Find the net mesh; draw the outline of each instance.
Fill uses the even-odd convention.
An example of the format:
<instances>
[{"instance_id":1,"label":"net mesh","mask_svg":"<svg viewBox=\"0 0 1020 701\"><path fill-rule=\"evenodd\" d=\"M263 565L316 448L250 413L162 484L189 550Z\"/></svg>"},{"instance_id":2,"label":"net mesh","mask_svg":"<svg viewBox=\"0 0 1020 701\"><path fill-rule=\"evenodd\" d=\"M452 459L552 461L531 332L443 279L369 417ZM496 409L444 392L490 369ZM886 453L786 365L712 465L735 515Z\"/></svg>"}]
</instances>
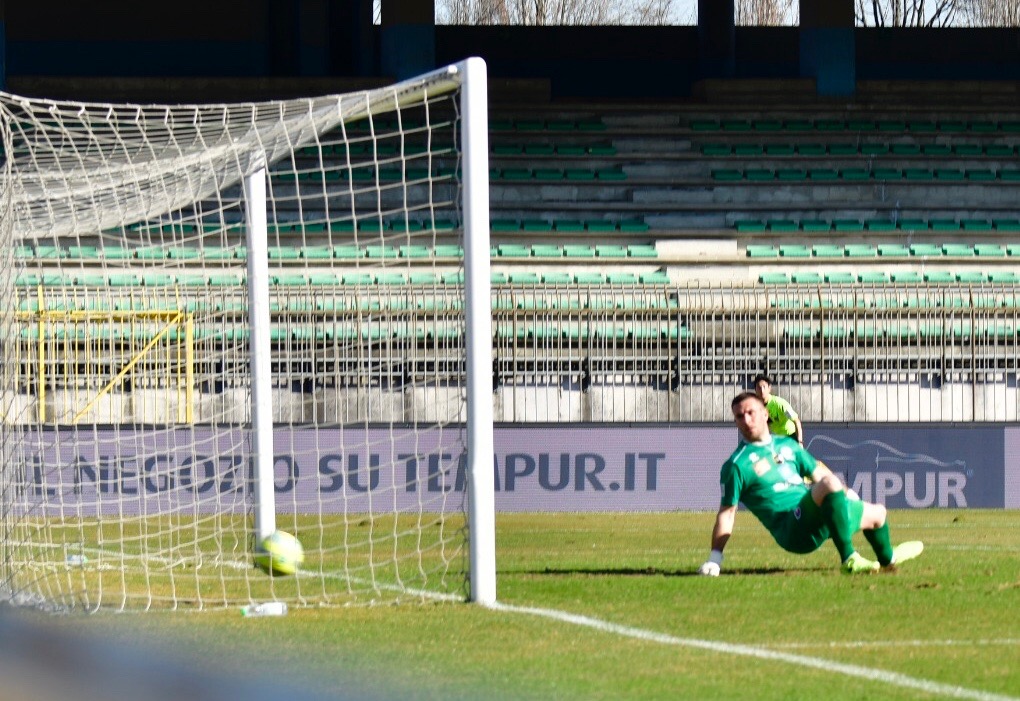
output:
<instances>
[{"instance_id":1,"label":"net mesh","mask_svg":"<svg viewBox=\"0 0 1020 701\"><path fill-rule=\"evenodd\" d=\"M425 597L463 597L465 589L463 271L461 228L459 74L452 69L380 90L310 99L237 105L145 106L55 102L0 94L3 159L0 180L0 235L3 360L2 594L18 602L76 608L213 608L269 599L323 605ZM267 211L276 524L302 541L306 559L297 577L271 577L252 566L253 478L249 303L243 179L266 168Z\"/></svg>"}]
</instances>

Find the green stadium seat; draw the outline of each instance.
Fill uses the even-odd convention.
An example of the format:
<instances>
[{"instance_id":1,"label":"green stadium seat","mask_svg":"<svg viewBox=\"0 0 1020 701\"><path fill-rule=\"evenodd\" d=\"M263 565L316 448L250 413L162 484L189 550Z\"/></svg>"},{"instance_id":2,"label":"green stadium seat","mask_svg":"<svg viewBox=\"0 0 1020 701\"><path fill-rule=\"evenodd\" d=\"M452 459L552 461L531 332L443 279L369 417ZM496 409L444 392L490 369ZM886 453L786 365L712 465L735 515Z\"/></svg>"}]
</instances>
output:
<instances>
[{"instance_id":1,"label":"green stadium seat","mask_svg":"<svg viewBox=\"0 0 1020 701\"><path fill-rule=\"evenodd\" d=\"M455 244L437 244L432 248L433 256L437 258L463 258L464 252L462 246Z\"/></svg>"},{"instance_id":2,"label":"green stadium seat","mask_svg":"<svg viewBox=\"0 0 1020 701\"><path fill-rule=\"evenodd\" d=\"M960 227L959 222L953 219L936 218L929 220L929 227L934 231L958 231Z\"/></svg>"},{"instance_id":3,"label":"green stadium seat","mask_svg":"<svg viewBox=\"0 0 1020 701\"><path fill-rule=\"evenodd\" d=\"M498 244L495 249L497 256L504 258L531 257L531 250L529 246L520 244Z\"/></svg>"},{"instance_id":4,"label":"green stadium seat","mask_svg":"<svg viewBox=\"0 0 1020 701\"><path fill-rule=\"evenodd\" d=\"M562 248L563 256L567 258L591 258L595 257L595 249L591 246L580 244L565 244Z\"/></svg>"},{"instance_id":5,"label":"green stadium seat","mask_svg":"<svg viewBox=\"0 0 1020 701\"><path fill-rule=\"evenodd\" d=\"M604 277L601 273L586 271L583 271L574 273L574 283L581 285L601 285L604 281Z\"/></svg>"},{"instance_id":6,"label":"green stadium seat","mask_svg":"<svg viewBox=\"0 0 1020 701\"><path fill-rule=\"evenodd\" d=\"M628 247L620 245L595 245L595 256L598 258L624 258L628 257Z\"/></svg>"},{"instance_id":7,"label":"green stadium seat","mask_svg":"<svg viewBox=\"0 0 1020 701\"><path fill-rule=\"evenodd\" d=\"M826 168L820 169L809 169L808 174L808 179L815 181L834 181L839 179L839 173L836 169Z\"/></svg>"},{"instance_id":8,"label":"green stadium seat","mask_svg":"<svg viewBox=\"0 0 1020 701\"><path fill-rule=\"evenodd\" d=\"M115 246L106 246L102 248L101 254L104 259L111 260L126 260L133 257L133 250L127 247Z\"/></svg>"},{"instance_id":9,"label":"green stadium seat","mask_svg":"<svg viewBox=\"0 0 1020 701\"><path fill-rule=\"evenodd\" d=\"M379 285L401 285L406 283L407 281L406 275L401 273L387 272L376 273L374 282Z\"/></svg>"},{"instance_id":10,"label":"green stadium seat","mask_svg":"<svg viewBox=\"0 0 1020 701\"><path fill-rule=\"evenodd\" d=\"M862 155L869 156L884 155L888 153L889 149L889 144L882 142L865 142L860 145L860 152Z\"/></svg>"},{"instance_id":11,"label":"green stadium seat","mask_svg":"<svg viewBox=\"0 0 1020 701\"><path fill-rule=\"evenodd\" d=\"M824 274L825 282L831 284L851 284L857 281L852 273L841 271L835 271Z\"/></svg>"},{"instance_id":12,"label":"green stadium seat","mask_svg":"<svg viewBox=\"0 0 1020 701\"><path fill-rule=\"evenodd\" d=\"M864 228L871 232L895 232L897 229L897 222L890 219L869 219L864 222Z\"/></svg>"},{"instance_id":13,"label":"green stadium seat","mask_svg":"<svg viewBox=\"0 0 1020 701\"><path fill-rule=\"evenodd\" d=\"M737 231L743 233L749 233L762 232L766 231L767 225L765 221L757 220L739 220L733 223Z\"/></svg>"},{"instance_id":14,"label":"green stadium seat","mask_svg":"<svg viewBox=\"0 0 1020 701\"><path fill-rule=\"evenodd\" d=\"M175 246L167 249L166 253L168 258L174 260L198 260L202 254L200 250L194 247L180 246Z\"/></svg>"},{"instance_id":15,"label":"green stadium seat","mask_svg":"<svg viewBox=\"0 0 1020 701\"><path fill-rule=\"evenodd\" d=\"M521 228L523 231L532 232L548 233L553 231L553 224L551 221L542 219L525 219L521 221Z\"/></svg>"},{"instance_id":16,"label":"green stadium seat","mask_svg":"<svg viewBox=\"0 0 1020 701\"><path fill-rule=\"evenodd\" d=\"M799 225L797 221L786 219L778 219L774 220L768 220L766 225L768 230L779 233L787 233L799 231Z\"/></svg>"},{"instance_id":17,"label":"green stadium seat","mask_svg":"<svg viewBox=\"0 0 1020 701\"><path fill-rule=\"evenodd\" d=\"M589 220L585 222L585 229L591 233L605 233L614 232L618 229L615 221L603 220Z\"/></svg>"},{"instance_id":18,"label":"green stadium seat","mask_svg":"<svg viewBox=\"0 0 1020 701\"><path fill-rule=\"evenodd\" d=\"M307 279L304 274L291 273L283 274L273 275L271 278L272 284L280 286L302 286L307 284Z\"/></svg>"},{"instance_id":19,"label":"green stadium seat","mask_svg":"<svg viewBox=\"0 0 1020 701\"><path fill-rule=\"evenodd\" d=\"M899 168L879 167L872 170L872 177L877 180L901 180L903 177L903 173Z\"/></svg>"},{"instance_id":20,"label":"green stadium seat","mask_svg":"<svg viewBox=\"0 0 1020 701\"><path fill-rule=\"evenodd\" d=\"M937 244L925 243L917 243L909 245L910 254L913 256L941 256L943 252L942 247Z\"/></svg>"},{"instance_id":21,"label":"green stadium seat","mask_svg":"<svg viewBox=\"0 0 1020 701\"><path fill-rule=\"evenodd\" d=\"M618 222L618 229L623 233L638 233L648 231L650 227L645 221L638 219L624 219Z\"/></svg>"},{"instance_id":22,"label":"green stadium seat","mask_svg":"<svg viewBox=\"0 0 1020 701\"><path fill-rule=\"evenodd\" d=\"M789 258L807 258L811 257L811 250L808 246L800 244L783 244L779 246L779 253L780 257Z\"/></svg>"},{"instance_id":23,"label":"green stadium seat","mask_svg":"<svg viewBox=\"0 0 1020 701\"><path fill-rule=\"evenodd\" d=\"M72 246L67 249L67 256L72 259L79 260L95 260L99 258L99 254L98 247L94 246ZM31 249L28 250L31 254ZM16 253L16 257L18 257L17 252Z\"/></svg>"},{"instance_id":24,"label":"green stadium seat","mask_svg":"<svg viewBox=\"0 0 1020 701\"><path fill-rule=\"evenodd\" d=\"M946 144L923 144L922 149L923 155L939 157L948 156L952 154L953 150L951 146Z\"/></svg>"},{"instance_id":25,"label":"green stadium seat","mask_svg":"<svg viewBox=\"0 0 1020 701\"><path fill-rule=\"evenodd\" d=\"M804 181L808 177L808 173L806 170L798 168L780 168L775 171L775 176L779 181L792 182Z\"/></svg>"},{"instance_id":26,"label":"green stadium seat","mask_svg":"<svg viewBox=\"0 0 1020 701\"><path fill-rule=\"evenodd\" d=\"M749 168L744 171L745 178L749 181L761 182L774 180L775 174L773 170L765 168Z\"/></svg>"},{"instance_id":27,"label":"green stadium seat","mask_svg":"<svg viewBox=\"0 0 1020 701\"><path fill-rule=\"evenodd\" d=\"M585 231L585 223L580 220L557 220L552 223L552 228L561 233L577 233ZM534 230L525 227L528 231Z\"/></svg>"},{"instance_id":28,"label":"green stadium seat","mask_svg":"<svg viewBox=\"0 0 1020 701\"><path fill-rule=\"evenodd\" d=\"M934 283L955 283L956 279L953 273L946 271L930 271L924 273L923 277L925 282Z\"/></svg>"},{"instance_id":29,"label":"green stadium seat","mask_svg":"<svg viewBox=\"0 0 1020 701\"><path fill-rule=\"evenodd\" d=\"M838 218L833 220L832 224L835 231L842 232L858 232L864 230L864 225L861 221L857 219Z\"/></svg>"},{"instance_id":30,"label":"green stadium seat","mask_svg":"<svg viewBox=\"0 0 1020 701\"><path fill-rule=\"evenodd\" d=\"M922 219L906 218L899 221L899 228L903 231L927 231L929 228L928 222Z\"/></svg>"},{"instance_id":31,"label":"green stadium seat","mask_svg":"<svg viewBox=\"0 0 1020 701\"><path fill-rule=\"evenodd\" d=\"M1010 158L1015 155L1016 151L1014 146L1007 144L989 144L984 147L984 154L989 157L1002 158Z\"/></svg>"},{"instance_id":32,"label":"green stadium seat","mask_svg":"<svg viewBox=\"0 0 1020 701\"><path fill-rule=\"evenodd\" d=\"M1001 180L1012 182L1020 181L1020 169L1010 168L1004 168L998 171L998 175Z\"/></svg>"},{"instance_id":33,"label":"green stadium seat","mask_svg":"<svg viewBox=\"0 0 1020 701\"><path fill-rule=\"evenodd\" d=\"M959 243L944 243L942 247L943 254L947 256L969 257L974 255L973 247L969 244Z\"/></svg>"},{"instance_id":34,"label":"green stadium seat","mask_svg":"<svg viewBox=\"0 0 1020 701\"><path fill-rule=\"evenodd\" d=\"M805 143L797 145L797 153L802 156L813 157L817 157L826 156L827 150L824 144L816 143Z\"/></svg>"},{"instance_id":35,"label":"green stadium seat","mask_svg":"<svg viewBox=\"0 0 1020 701\"><path fill-rule=\"evenodd\" d=\"M639 280L641 284L654 285L671 284L671 281L667 273L663 271L651 271L653 272L641 273L639 276Z\"/></svg>"},{"instance_id":36,"label":"green stadium seat","mask_svg":"<svg viewBox=\"0 0 1020 701\"><path fill-rule=\"evenodd\" d=\"M1020 282L1020 275L1013 271L990 271L988 274L988 281L992 283L1014 284Z\"/></svg>"},{"instance_id":37,"label":"green stadium seat","mask_svg":"<svg viewBox=\"0 0 1020 701\"><path fill-rule=\"evenodd\" d=\"M341 280L342 284L347 285L370 285L374 283L373 275L365 273L346 273L342 275Z\"/></svg>"},{"instance_id":38,"label":"green stadium seat","mask_svg":"<svg viewBox=\"0 0 1020 701\"><path fill-rule=\"evenodd\" d=\"M364 253L367 258L372 259L390 259L398 257L398 249L395 247L387 245L370 245L364 247Z\"/></svg>"},{"instance_id":39,"label":"green stadium seat","mask_svg":"<svg viewBox=\"0 0 1020 701\"><path fill-rule=\"evenodd\" d=\"M960 224L963 229L967 231L990 231L994 228L992 222L982 219L965 219L960 219Z\"/></svg>"},{"instance_id":40,"label":"green stadium seat","mask_svg":"<svg viewBox=\"0 0 1020 701\"><path fill-rule=\"evenodd\" d=\"M747 257L754 258L773 258L778 257L779 251L774 245L751 244L746 247Z\"/></svg>"},{"instance_id":41,"label":"green stadium seat","mask_svg":"<svg viewBox=\"0 0 1020 701\"><path fill-rule=\"evenodd\" d=\"M324 272L314 272L307 275L308 285L321 286L333 286L340 283L340 279L338 275L334 273Z\"/></svg>"},{"instance_id":42,"label":"green stadium seat","mask_svg":"<svg viewBox=\"0 0 1020 701\"><path fill-rule=\"evenodd\" d=\"M799 222L800 229L805 232L827 232L831 230L831 223L825 220L810 219L806 219Z\"/></svg>"},{"instance_id":43,"label":"green stadium seat","mask_svg":"<svg viewBox=\"0 0 1020 701\"><path fill-rule=\"evenodd\" d=\"M210 273L207 278L209 286L213 287L228 286L236 286L244 283L244 276L236 273Z\"/></svg>"},{"instance_id":44,"label":"green stadium seat","mask_svg":"<svg viewBox=\"0 0 1020 701\"><path fill-rule=\"evenodd\" d=\"M979 284L987 281L987 277L985 273L980 271L961 271L956 274L956 281L966 284Z\"/></svg>"},{"instance_id":45,"label":"green stadium seat","mask_svg":"<svg viewBox=\"0 0 1020 701\"><path fill-rule=\"evenodd\" d=\"M967 169L965 172L966 179L972 181L982 181L984 182L996 180L996 174L994 170L985 168L980 168L978 169Z\"/></svg>"},{"instance_id":46,"label":"green stadium seat","mask_svg":"<svg viewBox=\"0 0 1020 701\"><path fill-rule=\"evenodd\" d=\"M205 246L200 251L200 258L207 261L220 261L246 257L246 251L243 247L236 249L228 247L210 246Z\"/></svg>"},{"instance_id":47,"label":"green stadium seat","mask_svg":"<svg viewBox=\"0 0 1020 701\"><path fill-rule=\"evenodd\" d=\"M558 258L562 257L562 250L560 246L547 244L533 244L530 248L530 253L531 257L544 258Z\"/></svg>"},{"instance_id":48,"label":"green stadium seat","mask_svg":"<svg viewBox=\"0 0 1020 701\"><path fill-rule=\"evenodd\" d=\"M770 273L762 273L759 277L759 282L766 285L777 285L788 284L790 283L790 279L786 272L772 272Z\"/></svg>"},{"instance_id":49,"label":"green stadium seat","mask_svg":"<svg viewBox=\"0 0 1020 701\"><path fill-rule=\"evenodd\" d=\"M655 246L650 244L637 244L626 246L627 256L633 258L658 258L658 252Z\"/></svg>"},{"instance_id":50,"label":"green stadium seat","mask_svg":"<svg viewBox=\"0 0 1020 701\"><path fill-rule=\"evenodd\" d=\"M858 281L864 284L884 284L889 282L889 277L887 273L882 271L863 271L858 274Z\"/></svg>"},{"instance_id":51,"label":"green stadium seat","mask_svg":"<svg viewBox=\"0 0 1020 701\"><path fill-rule=\"evenodd\" d=\"M877 247L877 254L881 257L906 257L910 255L910 250L908 246L901 244L879 244Z\"/></svg>"},{"instance_id":52,"label":"green stadium seat","mask_svg":"<svg viewBox=\"0 0 1020 701\"><path fill-rule=\"evenodd\" d=\"M983 257L1004 257L1006 254L1006 250L1005 245L989 243L976 243L973 247L973 252L976 256Z\"/></svg>"},{"instance_id":53,"label":"green stadium seat","mask_svg":"<svg viewBox=\"0 0 1020 701\"><path fill-rule=\"evenodd\" d=\"M792 144L765 144L764 149L765 153L774 157L783 157L796 155L796 147Z\"/></svg>"},{"instance_id":54,"label":"green stadium seat","mask_svg":"<svg viewBox=\"0 0 1020 701\"><path fill-rule=\"evenodd\" d=\"M839 258L843 257L844 253L843 247L835 244L817 244L812 246L812 253L814 257L823 258Z\"/></svg>"},{"instance_id":55,"label":"green stadium seat","mask_svg":"<svg viewBox=\"0 0 1020 701\"><path fill-rule=\"evenodd\" d=\"M872 258L878 255L876 247L870 244L845 244L844 250L847 257L856 258Z\"/></svg>"},{"instance_id":56,"label":"green stadium seat","mask_svg":"<svg viewBox=\"0 0 1020 701\"><path fill-rule=\"evenodd\" d=\"M895 143L890 145L890 153L894 155L905 156L910 156L919 155L921 152L921 147L919 144L911 143Z\"/></svg>"},{"instance_id":57,"label":"green stadium seat","mask_svg":"<svg viewBox=\"0 0 1020 701\"><path fill-rule=\"evenodd\" d=\"M402 245L398 247L398 255L400 258L411 259L417 259L428 258L430 255L430 251L427 246L419 244L411 244L407 245Z\"/></svg>"},{"instance_id":58,"label":"green stadium seat","mask_svg":"<svg viewBox=\"0 0 1020 701\"><path fill-rule=\"evenodd\" d=\"M815 272L797 272L792 274L791 279L794 284L821 284L824 280L822 274Z\"/></svg>"},{"instance_id":59,"label":"green stadium seat","mask_svg":"<svg viewBox=\"0 0 1020 701\"><path fill-rule=\"evenodd\" d=\"M268 248L268 258L271 260L296 260L300 258L300 250L298 247L290 246L274 246Z\"/></svg>"},{"instance_id":60,"label":"green stadium seat","mask_svg":"<svg viewBox=\"0 0 1020 701\"><path fill-rule=\"evenodd\" d=\"M706 143L701 145L700 149L702 154L706 156L728 156L733 152L733 148L731 145L723 143Z\"/></svg>"},{"instance_id":61,"label":"green stadium seat","mask_svg":"<svg viewBox=\"0 0 1020 701\"><path fill-rule=\"evenodd\" d=\"M558 272L550 272L542 275L542 281L544 284L565 285L573 283L573 277L570 273Z\"/></svg>"},{"instance_id":62,"label":"green stadium seat","mask_svg":"<svg viewBox=\"0 0 1020 701\"><path fill-rule=\"evenodd\" d=\"M611 272L606 274L606 280L607 284L622 285L630 285L637 284L638 280L638 276L633 273Z\"/></svg>"}]
</instances>

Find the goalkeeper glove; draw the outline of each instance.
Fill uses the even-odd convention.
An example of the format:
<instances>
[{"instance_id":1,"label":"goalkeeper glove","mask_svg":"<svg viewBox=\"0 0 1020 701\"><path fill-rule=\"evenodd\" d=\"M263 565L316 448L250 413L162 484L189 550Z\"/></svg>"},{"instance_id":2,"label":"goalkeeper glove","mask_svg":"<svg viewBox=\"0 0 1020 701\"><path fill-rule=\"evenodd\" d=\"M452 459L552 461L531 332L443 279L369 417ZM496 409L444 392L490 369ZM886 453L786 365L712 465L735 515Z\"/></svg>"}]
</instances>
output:
<instances>
[{"instance_id":1,"label":"goalkeeper glove","mask_svg":"<svg viewBox=\"0 0 1020 701\"><path fill-rule=\"evenodd\" d=\"M722 551L712 549L709 558L698 570L698 575L711 576L718 576L720 573L721 565L723 561L723 555Z\"/></svg>"}]
</instances>

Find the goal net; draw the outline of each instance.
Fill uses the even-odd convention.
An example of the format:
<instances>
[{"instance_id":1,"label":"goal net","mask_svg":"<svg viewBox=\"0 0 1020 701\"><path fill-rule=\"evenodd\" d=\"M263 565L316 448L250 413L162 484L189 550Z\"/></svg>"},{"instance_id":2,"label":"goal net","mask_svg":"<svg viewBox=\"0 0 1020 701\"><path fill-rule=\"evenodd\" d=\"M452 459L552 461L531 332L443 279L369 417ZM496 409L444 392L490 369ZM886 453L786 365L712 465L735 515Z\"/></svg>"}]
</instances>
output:
<instances>
[{"instance_id":1,"label":"goal net","mask_svg":"<svg viewBox=\"0 0 1020 701\"><path fill-rule=\"evenodd\" d=\"M299 605L335 605L424 598L494 600L486 84L483 61L473 59L387 88L334 96L248 104L122 105L36 100L0 93L0 229L2 340L0 511L0 597L14 602L63 609L220 608L276 599ZM306 560L295 576L270 576L253 566L253 552L275 528L297 535Z\"/></svg>"}]
</instances>

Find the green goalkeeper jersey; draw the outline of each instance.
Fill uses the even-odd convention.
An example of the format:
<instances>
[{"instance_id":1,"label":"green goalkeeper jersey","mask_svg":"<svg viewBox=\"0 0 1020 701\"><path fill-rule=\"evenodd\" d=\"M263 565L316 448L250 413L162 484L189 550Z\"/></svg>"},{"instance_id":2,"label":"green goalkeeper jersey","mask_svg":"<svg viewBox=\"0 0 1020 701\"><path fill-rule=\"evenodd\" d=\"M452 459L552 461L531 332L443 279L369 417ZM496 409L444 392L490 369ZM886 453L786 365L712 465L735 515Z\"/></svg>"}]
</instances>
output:
<instances>
[{"instance_id":1,"label":"green goalkeeper jersey","mask_svg":"<svg viewBox=\"0 0 1020 701\"><path fill-rule=\"evenodd\" d=\"M803 479L813 473L817 464L816 459L794 439L782 436L770 436L769 440L759 443L749 443L742 441L721 468L722 507L730 507L742 502L772 534L776 535L781 515L795 509L809 490Z\"/></svg>"}]
</instances>

